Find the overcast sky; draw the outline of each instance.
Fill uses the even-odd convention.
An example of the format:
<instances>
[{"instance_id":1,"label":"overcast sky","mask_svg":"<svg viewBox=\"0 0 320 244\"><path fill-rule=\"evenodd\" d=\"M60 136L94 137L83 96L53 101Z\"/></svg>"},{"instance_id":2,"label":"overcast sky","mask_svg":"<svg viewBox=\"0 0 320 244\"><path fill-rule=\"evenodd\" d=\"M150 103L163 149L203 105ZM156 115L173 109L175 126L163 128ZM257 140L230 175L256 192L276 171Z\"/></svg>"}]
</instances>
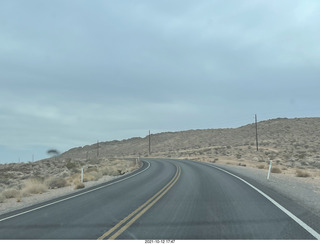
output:
<instances>
[{"instance_id":1,"label":"overcast sky","mask_svg":"<svg viewBox=\"0 0 320 244\"><path fill-rule=\"evenodd\" d=\"M133 137L145 137L150 129L152 133L196 129L221 128L234 128L254 122L254 114L258 115L258 121L281 117L319 117L320 105L320 30L320 1L270 0L266 1L252 0L189 1L155 0L133 1L108 0L103 1L89 0L48 1L38 0L0 0L0 163L24 161L38 160L47 157L46 150L55 149L63 152L71 148L95 143L99 141L121 140Z\"/></svg>"}]
</instances>

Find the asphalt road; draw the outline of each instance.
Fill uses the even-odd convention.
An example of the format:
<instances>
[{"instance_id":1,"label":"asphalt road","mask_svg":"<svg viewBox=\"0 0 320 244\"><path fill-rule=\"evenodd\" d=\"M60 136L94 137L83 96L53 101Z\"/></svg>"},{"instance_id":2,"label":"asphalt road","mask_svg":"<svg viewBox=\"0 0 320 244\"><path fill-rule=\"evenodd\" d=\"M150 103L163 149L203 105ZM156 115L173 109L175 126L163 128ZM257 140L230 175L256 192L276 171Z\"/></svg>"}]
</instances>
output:
<instances>
[{"instance_id":1,"label":"asphalt road","mask_svg":"<svg viewBox=\"0 0 320 244\"><path fill-rule=\"evenodd\" d=\"M0 239L85 239L148 239L152 240L165 239L298 239L311 239L320 238L319 232L320 220L307 210L295 205L291 200L279 197L279 201L276 194L267 199L263 194L264 189L259 188L263 192L258 192L253 185L249 185L241 179L208 165L189 161L162 159L146 159L142 170L96 187L77 192L71 195L25 209L0 216ZM301 220L305 215L312 217L309 222ZM286 213L287 205L291 213ZM278 201L281 205L277 206Z\"/></svg>"}]
</instances>

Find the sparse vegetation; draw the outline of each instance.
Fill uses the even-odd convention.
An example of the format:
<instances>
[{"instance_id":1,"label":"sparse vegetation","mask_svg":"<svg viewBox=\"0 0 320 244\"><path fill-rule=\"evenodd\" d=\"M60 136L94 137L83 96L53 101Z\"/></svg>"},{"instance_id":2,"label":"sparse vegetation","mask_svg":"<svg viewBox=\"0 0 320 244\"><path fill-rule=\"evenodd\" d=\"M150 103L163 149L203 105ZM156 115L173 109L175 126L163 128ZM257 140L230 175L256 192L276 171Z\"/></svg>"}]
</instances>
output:
<instances>
[{"instance_id":1,"label":"sparse vegetation","mask_svg":"<svg viewBox=\"0 0 320 244\"><path fill-rule=\"evenodd\" d=\"M45 181L45 184L49 187L47 188L51 189L59 188L67 186L67 182L66 179L65 179L61 177L50 177L49 179Z\"/></svg>"},{"instance_id":2,"label":"sparse vegetation","mask_svg":"<svg viewBox=\"0 0 320 244\"><path fill-rule=\"evenodd\" d=\"M19 194L16 198L16 202L21 202L21 195Z\"/></svg>"},{"instance_id":3,"label":"sparse vegetation","mask_svg":"<svg viewBox=\"0 0 320 244\"><path fill-rule=\"evenodd\" d=\"M24 184L24 188L21 191L22 196L27 196L31 194L41 194L47 191L48 189L48 188L45 184L45 183L37 179L34 179L30 178L32 179L27 179Z\"/></svg>"},{"instance_id":4,"label":"sparse vegetation","mask_svg":"<svg viewBox=\"0 0 320 244\"><path fill-rule=\"evenodd\" d=\"M66 166L68 169L69 170L76 168L78 166L73 162L70 161L66 163Z\"/></svg>"},{"instance_id":5,"label":"sparse vegetation","mask_svg":"<svg viewBox=\"0 0 320 244\"><path fill-rule=\"evenodd\" d=\"M311 176L308 172L300 170L297 170L296 172L296 176L299 177L310 177Z\"/></svg>"},{"instance_id":6,"label":"sparse vegetation","mask_svg":"<svg viewBox=\"0 0 320 244\"><path fill-rule=\"evenodd\" d=\"M271 170L272 173L282 173L281 169L277 167L272 167Z\"/></svg>"},{"instance_id":7,"label":"sparse vegetation","mask_svg":"<svg viewBox=\"0 0 320 244\"><path fill-rule=\"evenodd\" d=\"M85 185L83 183L80 182L76 183L76 184L74 188L75 189L80 189L85 188Z\"/></svg>"},{"instance_id":8,"label":"sparse vegetation","mask_svg":"<svg viewBox=\"0 0 320 244\"><path fill-rule=\"evenodd\" d=\"M92 181L96 181L102 177L102 173L95 171L89 171L91 172L86 172L84 175L84 182Z\"/></svg>"},{"instance_id":9,"label":"sparse vegetation","mask_svg":"<svg viewBox=\"0 0 320 244\"><path fill-rule=\"evenodd\" d=\"M8 189L2 192L2 196L5 196L3 197L7 199L11 198L15 198L20 194L19 191L20 190L14 189Z\"/></svg>"},{"instance_id":10,"label":"sparse vegetation","mask_svg":"<svg viewBox=\"0 0 320 244\"><path fill-rule=\"evenodd\" d=\"M6 198L0 193L0 203L3 203L4 202Z\"/></svg>"},{"instance_id":11,"label":"sparse vegetation","mask_svg":"<svg viewBox=\"0 0 320 244\"><path fill-rule=\"evenodd\" d=\"M47 159L31 163L27 163L0 165L0 200L2 202L8 199L16 198L17 202L22 201L22 198L36 194L41 194L51 189L61 188L67 186L72 185L77 189L83 188L85 185L80 183L80 171L82 166L84 169L84 182L99 180L103 175L114 176L128 172L130 172L140 167L140 164L135 161L121 160L101 158L97 159L77 159L67 158L65 159L56 157L53 159Z\"/></svg>"}]
</instances>

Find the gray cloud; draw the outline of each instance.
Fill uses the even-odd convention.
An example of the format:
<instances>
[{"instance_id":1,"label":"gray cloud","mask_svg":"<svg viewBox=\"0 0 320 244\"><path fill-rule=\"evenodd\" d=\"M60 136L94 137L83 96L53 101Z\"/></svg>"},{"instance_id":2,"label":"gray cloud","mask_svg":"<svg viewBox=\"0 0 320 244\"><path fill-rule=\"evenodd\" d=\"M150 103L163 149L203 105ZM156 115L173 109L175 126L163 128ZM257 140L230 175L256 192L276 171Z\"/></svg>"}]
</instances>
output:
<instances>
[{"instance_id":1,"label":"gray cloud","mask_svg":"<svg viewBox=\"0 0 320 244\"><path fill-rule=\"evenodd\" d=\"M122 139L134 136L144 136L150 128L155 132L201 128L232 127L252 122L253 114L258 113L260 118L318 116L319 106L319 61L320 49L318 43L320 36L318 29L320 4L316 1L178 1L60 1L46 2L34 1L9 1L2 3L0 11L0 81L1 155L0 162L17 161L15 153L29 155L33 152L45 151L55 147L61 152L71 147L94 143L97 139L102 140Z\"/></svg>"}]
</instances>

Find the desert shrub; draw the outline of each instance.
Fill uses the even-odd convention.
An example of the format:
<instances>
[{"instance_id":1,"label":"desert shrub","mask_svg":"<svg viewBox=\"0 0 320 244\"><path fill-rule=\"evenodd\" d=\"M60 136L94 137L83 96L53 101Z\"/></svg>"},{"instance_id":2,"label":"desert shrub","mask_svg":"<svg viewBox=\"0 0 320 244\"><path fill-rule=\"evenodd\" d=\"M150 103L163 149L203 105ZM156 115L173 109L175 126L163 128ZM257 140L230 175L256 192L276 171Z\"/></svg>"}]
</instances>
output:
<instances>
[{"instance_id":1,"label":"desert shrub","mask_svg":"<svg viewBox=\"0 0 320 244\"><path fill-rule=\"evenodd\" d=\"M97 166L89 165L86 171L86 172L90 172L97 171Z\"/></svg>"},{"instance_id":2,"label":"desert shrub","mask_svg":"<svg viewBox=\"0 0 320 244\"><path fill-rule=\"evenodd\" d=\"M69 184L73 184L78 181L80 181L80 177L81 177L79 173L75 173L77 174L74 174L67 178L68 185Z\"/></svg>"},{"instance_id":3,"label":"desert shrub","mask_svg":"<svg viewBox=\"0 0 320 244\"><path fill-rule=\"evenodd\" d=\"M70 172L66 171L64 171L61 173L60 174L62 178L66 178L70 176L71 175Z\"/></svg>"},{"instance_id":4,"label":"desert shrub","mask_svg":"<svg viewBox=\"0 0 320 244\"><path fill-rule=\"evenodd\" d=\"M5 200L6 198L2 195L4 194L0 194L0 203L3 203Z\"/></svg>"},{"instance_id":5,"label":"desert shrub","mask_svg":"<svg viewBox=\"0 0 320 244\"><path fill-rule=\"evenodd\" d=\"M113 166L109 167L108 166L101 169L103 170L99 171L104 175L114 176L118 176L119 175L119 171Z\"/></svg>"},{"instance_id":6,"label":"desert shrub","mask_svg":"<svg viewBox=\"0 0 320 244\"><path fill-rule=\"evenodd\" d=\"M280 168L276 167L272 167L271 170L272 173L281 173L282 172Z\"/></svg>"},{"instance_id":7,"label":"desert shrub","mask_svg":"<svg viewBox=\"0 0 320 244\"><path fill-rule=\"evenodd\" d=\"M299 177L310 177L311 176L308 172L300 170L296 170L296 176Z\"/></svg>"},{"instance_id":8,"label":"desert shrub","mask_svg":"<svg viewBox=\"0 0 320 244\"><path fill-rule=\"evenodd\" d=\"M101 178L102 177L102 173L100 172L95 171L91 172L92 177L93 175L94 180L97 180Z\"/></svg>"},{"instance_id":9,"label":"desert shrub","mask_svg":"<svg viewBox=\"0 0 320 244\"><path fill-rule=\"evenodd\" d=\"M2 194L2 196L3 196L8 199L10 198L14 198L18 196L20 193L17 189L7 189L9 190L5 190Z\"/></svg>"},{"instance_id":10,"label":"desert shrub","mask_svg":"<svg viewBox=\"0 0 320 244\"><path fill-rule=\"evenodd\" d=\"M21 192L23 196L27 196L31 194L40 194L44 192L48 189L46 185L42 182L37 179L27 179L24 183L24 187L21 191Z\"/></svg>"},{"instance_id":11,"label":"desert shrub","mask_svg":"<svg viewBox=\"0 0 320 244\"><path fill-rule=\"evenodd\" d=\"M84 175L84 182L91 181L96 181L102 177L102 173L100 172L94 171L90 171L92 172L86 172Z\"/></svg>"},{"instance_id":12,"label":"desert shrub","mask_svg":"<svg viewBox=\"0 0 320 244\"><path fill-rule=\"evenodd\" d=\"M81 189L85 187L85 185L79 181L77 184L76 183L74 189Z\"/></svg>"},{"instance_id":13,"label":"desert shrub","mask_svg":"<svg viewBox=\"0 0 320 244\"><path fill-rule=\"evenodd\" d=\"M21 195L19 194L16 198L16 202L21 202Z\"/></svg>"},{"instance_id":14,"label":"desert shrub","mask_svg":"<svg viewBox=\"0 0 320 244\"><path fill-rule=\"evenodd\" d=\"M296 157L300 159L304 159L306 156L307 155L306 152L301 151L300 150L296 156L295 154Z\"/></svg>"},{"instance_id":15,"label":"desert shrub","mask_svg":"<svg viewBox=\"0 0 320 244\"><path fill-rule=\"evenodd\" d=\"M99 171L103 174L101 175L109 175L109 171L108 167L104 167Z\"/></svg>"},{"instance_id":16,"label":"desert shrub","mask_svg":"<svg viewBox=\"0 0 320 244\"><path fill-rule=\"evenodd\" d=\"M264 169L265 167L265 165L264 164L260 164L256 167L259 169Z\"/></svg>"},{"instance_id":17,"label":"desert shrub","mask_svg":"<svg viewBox=\"0 0 320 244\"><path fill-rule=\"evenodd\" d=\"M76 168L77 167L76 163L72 162L70 162L70 161L66 163L66 167L70 170Z\"/></svg>"},{"instance_id":18,"label":"desert shrub","mask_svg":"<svg viewBox=\"0 0 320 244\"><path fill-rule=\"evenodd\" d=\"M67 182L64 178L58 177L52 177L45 181L45 182L49 189L59 188L67 186Z\"/></svg>"}]
</instances>

